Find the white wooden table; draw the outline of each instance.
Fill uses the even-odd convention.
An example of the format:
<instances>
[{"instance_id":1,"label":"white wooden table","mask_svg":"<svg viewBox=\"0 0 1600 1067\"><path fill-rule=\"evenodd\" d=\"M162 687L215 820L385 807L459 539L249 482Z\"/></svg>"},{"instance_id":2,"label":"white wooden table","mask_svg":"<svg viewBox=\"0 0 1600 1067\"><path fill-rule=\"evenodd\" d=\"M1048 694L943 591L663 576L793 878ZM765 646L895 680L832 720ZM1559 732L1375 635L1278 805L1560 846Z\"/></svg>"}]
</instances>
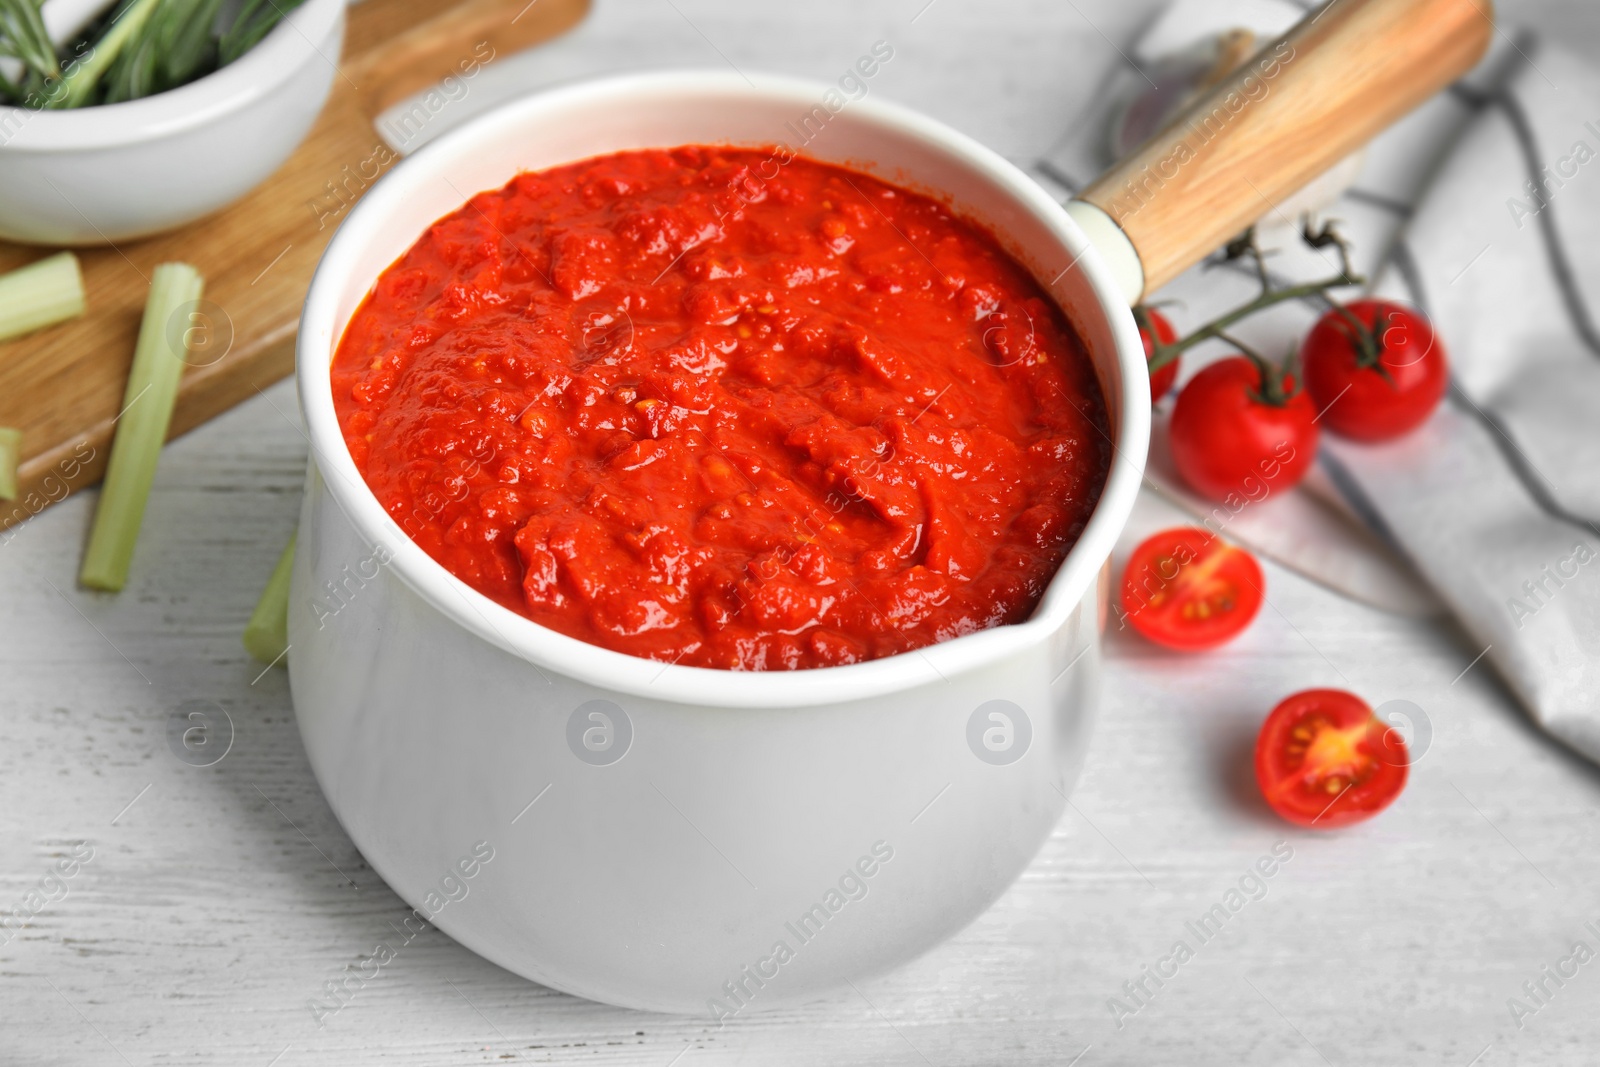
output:
<instances>
[{"instance_id":1,"label":"white wooden table","mask_svg":"<svg viewBox=\"0 0 1600 1067\"><path fill-rule=\"evenodd\" d=\"M488 964L432 930L420 936L320 1028L307 1002L346 967L394 935L406 907L365 864L323 803L300 748L283 671L263 672L239 647L239 631L296 518L306 449L287 382L167 449L129 588L117 598L80 592L73 582L94 495L55 507L0 541L0 911L43 901L27 927L0 946L0 1064L455 1064L500 1062L682 1065L750 1063L905 1064L1575 1064L1595 1062L1600 1038L1600 962L1587 962L1518 1027L1507 1005L1581 942L1600 951L1600 773L1533 730L1456 631L1362 609L1269 563L1269 607L1242 640L1214 655L1179 659L1119 633L1109 636L1105 706L1074 804L1036 862L996 906L953 940L893 975L803 1009L742 1017L718 1033L703 1019L636 1014L552 993ZM1150 5L1083 0L988 9L964 0L793 9L604 0L576 46L548 56L498 62L471 87L474 108L515 85L588 69L723 61L832 79L880 37L897 53L873 88L931 111L1023 162L1040 153ZM1257 724L1279 696L1315 684L1421 705L1434 734L1402 799L1379 819L1338 835L1293 833L1262 807L1248 759ZM1141 1007L1125 990L1234 885L1280 841L1294 850L1275 878ZM188 766L168 748L168 723L189 701L224 709L234 728L231 750L214 767ZM1600 51L1600 11L1585 2L1501 3L1502 10ZM1179 517L1146 498L1123 545ZM48 872L82 840L93 854L58 884ZM1115 1022L1108 998L1139 1009Z\"/></svg>"}]
</instances>

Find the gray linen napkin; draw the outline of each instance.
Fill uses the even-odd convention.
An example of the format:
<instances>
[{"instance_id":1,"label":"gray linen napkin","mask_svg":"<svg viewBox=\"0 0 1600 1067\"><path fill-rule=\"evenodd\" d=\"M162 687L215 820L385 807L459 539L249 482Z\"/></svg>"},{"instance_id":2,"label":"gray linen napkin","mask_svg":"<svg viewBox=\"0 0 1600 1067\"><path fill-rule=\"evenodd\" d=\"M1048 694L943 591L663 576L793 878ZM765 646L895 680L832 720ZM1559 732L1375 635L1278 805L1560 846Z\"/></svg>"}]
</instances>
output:
<instances>
[{"instance_id":1,"label":"gray linen napkin","mask_svg":"<svg viewBox=\"0 0 1600 1067\"><path fill-rule=\"evenodd\" d=\"M1478 112L1444 160L1376 282L1377 292L1410 302L1429 314L1447 345L1453 368L1452 391L1438 414L1416 433L1393 443L1369 447L1328 439L1322 464L1359 510L1374 517L1443 599L1529 712L1544 728L1593 760L1600 760L1600 337L1600 69L1558 48L1521 40L1500 87L1482 98Z\"/></svg>"}]
</instances>

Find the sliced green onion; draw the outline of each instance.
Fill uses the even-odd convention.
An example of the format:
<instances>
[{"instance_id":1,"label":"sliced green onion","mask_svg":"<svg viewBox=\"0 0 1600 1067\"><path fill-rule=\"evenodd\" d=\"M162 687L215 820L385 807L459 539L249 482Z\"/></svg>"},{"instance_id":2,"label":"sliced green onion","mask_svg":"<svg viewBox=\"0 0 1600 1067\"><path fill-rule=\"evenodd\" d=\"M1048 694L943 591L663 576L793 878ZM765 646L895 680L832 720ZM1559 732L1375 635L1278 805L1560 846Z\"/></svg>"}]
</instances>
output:
<instances>
[{"instance_id":1,"label":"sliced green onion","mask_svg":"<svg viewBox=\"0 0 1600 1067\"><path fill-rule=\"evenodd\" d=\"M0 426L0 500L15 500L19 492L18 469L21 459L22 432L18 429Z\"/></svg>"},{"instance_id":2,"label":"sliced green onion","mask_svg":"<svg viewBox=\"0 0 1600 1067\"><path fill-rule=\"evenodd\" d=\"M187 352L188 330L173 328L174 318L186 306L199 301L205 283L194 267L179 262L156 267L143 317L133 363L88 546L79 577L80 583L90 588L119 592L125 585L136 541L175 403Z\"/></svg>"},{"instance_id":3,"label":"sliced green onion","mask_svg":"<svg viewBox=\"0 0 1600 1067\"><path fill-rule=\"evenodd\" d=\"M0 276L0 340L12 338L83 314L87 305L79 261L72 252L62 252Z\"/></svg>"},{"instance_id":4,"label":"sliced green onion","mask_svg":"<svg viewBox=\"0 0 1600 1067\"><path fill-rule=\"evenodd\" d=\"M243 632L242 641L245 648L254 658L269 665L279 663L288 647L287 626L291 574L295 552L296 538L292 535L273 571Z\"/></svg>"}]
</instances>

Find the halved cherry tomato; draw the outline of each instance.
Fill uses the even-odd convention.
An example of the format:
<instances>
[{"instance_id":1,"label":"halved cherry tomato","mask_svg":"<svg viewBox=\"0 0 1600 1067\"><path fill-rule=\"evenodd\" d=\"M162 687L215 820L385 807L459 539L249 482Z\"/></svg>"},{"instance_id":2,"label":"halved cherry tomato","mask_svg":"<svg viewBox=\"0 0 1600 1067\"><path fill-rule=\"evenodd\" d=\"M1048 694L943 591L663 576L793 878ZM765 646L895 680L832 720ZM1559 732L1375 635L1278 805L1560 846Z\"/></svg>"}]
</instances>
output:
<instances>
[{"instance_id":1,"label":"halved cherry tomato","mask_svg":"<svg viewBox=\"0 0 1600 1067\"><path fill-rule=\"evenodd\" d=\"M1426 318L1408 307L1387 301L1361 300L1323 314L1310 331L1301 350L1306 386L1329 428L1340 435L1363 441L1386 441L1415 429L1432 414L1448 387L1449 369L1446 354ZM1367 333L1364 339L1343 312L1355 317Z\"/></svg>"},{"instance_id":2,"label":"halved cherry tomato","mask_svg":"<svg viewBox=\"0 0 1600 1067\"><path fill-rule=\"evenodd\" d=\"M1283 818L1299 825L1321 829L1334 828L1362 821L1387 807L1401 792L1408 778L1409 752L1401 734L1383 722L1363 700L1347 691L1332 689L1314 689L1292 694L1273 709L1259 732L1255 753L1256 778L1267 803Z\"/></svg>"},{"instance_id":3,"label":"halved cherry tomato","mask_svg":"<svg viewBox=\"0 0 1600 1067\"><path fill-rule=\"evenodd\" d=\"M1227 642L1248 626L1258 612L1263 599L1264 575L1253 556L1199 528L1185 527L1164 530L1143 541L1134 551L1125 570L1120 592L1121 605L1129 624L1144 637L1162 646L1185 651L1207 650Z\"/></svg>"},{"instance_id":4,"label":"halved cherry tomato","mask_svg":"<svg viewBox=\"0 0 1600 1067\"><path fill-rule=\"evenodd\" d=\"M1150 373L1150 389L1152 404L1160 400L1169 392L1176 380L1182 357L1174 359L1160 368ZM1144 308L1145 312L1158 340L1163 344L1170 344L1178 339L1177 330L1163 314L1153 308ZM1142 325L1139 330L1148 364L1154 354L1154 346L1149 332Z\"/></svg>"},{"instance_id":5,"label":"halved cherry tomato","mask_svg":"<svg viewBox=\"0 0 1600 1067\"><path fill-rule=\"evenodd\" d=\"M1266 395L1261 370L1245 356L1234 356L1210 364L1189 380L1177 398L1168 429L1173 460L1184 480L1199 494L1220 502L1261 501L1270 493L1291 488L1303 478L1315 459L1318 440L1316 409L1307 393L1295 387L1293 375L1284 375L1276 390L1280 395L1275 402Z\"/></svg>"}]
</instances>

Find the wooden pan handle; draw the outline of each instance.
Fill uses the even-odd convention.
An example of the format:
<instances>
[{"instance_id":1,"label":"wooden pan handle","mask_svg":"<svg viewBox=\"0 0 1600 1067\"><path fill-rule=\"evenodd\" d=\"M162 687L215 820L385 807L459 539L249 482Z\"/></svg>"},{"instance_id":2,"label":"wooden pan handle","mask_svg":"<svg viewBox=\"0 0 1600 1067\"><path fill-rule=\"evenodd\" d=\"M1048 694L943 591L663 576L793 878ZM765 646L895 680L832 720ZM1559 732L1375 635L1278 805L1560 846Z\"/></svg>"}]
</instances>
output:
<instances>
[{"instance_id":1,"label":"wooden pan handle","mask_svg":"<svg viewBox=\"0 0 1600 1067\"><path fill-rule=\"evenodd\" d=\"M1169 126L1094 182L1079 198L1108 214L1131 242L1143 267L1145 294L1153 291L1245 229L1271 207L1306 184L1419 103L1470 69L1485 52L1493 29L1491 0L1333 0L1264 49L1179 115Z\"/></svg>"},{"instance_id":2,"label":"wooden pan handle","mask_svg":"<svg viewBox=\"0 0 1600 1067\"><path fill-rule=\"evenodd\" d=\"M420 19L416 0L375 0L352 9L352 22L368 8L382 22L373 29L388 39L365 55L347 74L358 87L363 112L373 120L390 106L453 75L469 77L488 62L553 37L580 21L589 9L586 0L470 0L442 7L434 0Z\"/></svg>"}]
</instances>

